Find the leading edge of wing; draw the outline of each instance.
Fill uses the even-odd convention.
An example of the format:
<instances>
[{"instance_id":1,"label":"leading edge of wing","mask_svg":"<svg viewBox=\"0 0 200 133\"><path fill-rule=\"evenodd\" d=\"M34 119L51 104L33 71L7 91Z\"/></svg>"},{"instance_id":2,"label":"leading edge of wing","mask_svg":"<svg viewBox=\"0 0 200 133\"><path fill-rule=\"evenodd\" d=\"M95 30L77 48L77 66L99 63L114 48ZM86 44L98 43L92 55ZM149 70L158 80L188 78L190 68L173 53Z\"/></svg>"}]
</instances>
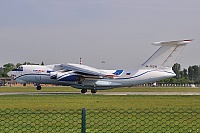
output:
<instances>
[{"instance_id":1,"label":"leading edge of wing","mask_svg":"<svg viewBox=\"0 0 200 133\"><path fill-rule=\"evenodd\" d=\"M114 76L114 74L108 73L105 72L96 68L80 64L76 64L68 63L67 64L63 64L60 66L64 69L73 71L79 73L87 74L88 75L101 76L106 77L110 76Z\"/></svg>"}]
</instances>

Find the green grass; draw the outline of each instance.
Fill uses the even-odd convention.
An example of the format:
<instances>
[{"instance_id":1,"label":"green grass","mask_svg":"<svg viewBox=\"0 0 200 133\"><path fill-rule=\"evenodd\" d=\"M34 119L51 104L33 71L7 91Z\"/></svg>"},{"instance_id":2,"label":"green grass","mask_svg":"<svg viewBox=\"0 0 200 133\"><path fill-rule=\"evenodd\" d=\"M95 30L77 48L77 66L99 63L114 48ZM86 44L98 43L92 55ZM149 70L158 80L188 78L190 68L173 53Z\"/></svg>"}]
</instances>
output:
<instances>
[{"instance_id":1,"label":"green grass","mask_svg":"<svg viewBox=\"0 0 200 133\"><path fill-rule=\"evenodd\" d=\"M0 108L3 109L8 108L12 109L17 108L21 109L26 108L35 110L36 109L44 109L52 110L54 109L58 110L63 109L74 109L89 108L87 109L104 108L108 109L115 108L125 108L123 109L132 108L195 108L200 107L200 96L136 96L132 95L124 96L116 96L94 95L72 94L68 94L66 95L6 95L0 96Z\"/></svg>"},{"instance_id":2,"label":"green grass","mask_svg":"<svg viewBox=\"0 0 200 133\"><path fill-rule=\"evenodd\" d=\"M196 87L195 88L187 87L125 87L123 88L116 88L108 90L100 90L98 91L109 92L200 92L200 88ZM39 91L43 92L80 92L80 89L76 89L71 87L65 86L58 86L53 87L42 87L42 90ZM38 92L35 87L0 87L0 93L3 92Z\"/></svg>"},{"instance_id":3,"label":"green grass","mask_svg":"<svg viewBox=\"0 0 200 133\"><path fill-rule=\"evenodd\" d=\"M136 96L132 95L124 96L115 96L93 95L69 94L64 94L62 95L10 95L0 96L0 108L16 108L23 109L21 108L36 109L73 109L88 108L92 109L97 108L193 108L200 107L200 96ZM187 91L200 92L200 88L179 88L165 87L161 88L157 87L133 87L131 88L119 88L108 90L102 90L100 91L121 92L125 91L130 92L157 92L155 91L162 92L185 92ZM0 93L3 92L39 92L33 87L0 87ZM71 87L43 87L42 92L80 92L79 88L78 90Z\"/></svg>"},{"instance_id":4,"label":"green grass","mask_svg":"<svg viewBox=\"0 0 200 133\"><path fill-rule=\"evenodd\" d=\"M168 133L175 132L191 132L198 133L199 128L200 116L199 109L175 109L170 109L91 109L86 109L86 132L89 133L102 132L100 133L107 132L146 132L150 133L159 132L164 132ZM69 133L77 132L81 132L82 118L82 110L53 110L51 111L47 110L43 111L37 110L30 110L24 109L20 110L16 109L12 110L7 108L4 112L0 110L1 115L0 128L0 132L53 132L71 132Z\"/></svg>"},{"instance_id":5,"label":"green grass","mask_svg":"<svg viewBox=\"0 0 200 133\"><path fill-rule=\"evenodd\" d=\"M86 123L86 129L87 133L102 132L176 132L192 132L196 133L200 130L199 125L200 115L199 111L200 103L200 96L151 96L129 95L116 96L106 95L95 95L73 94L67 94L57 95L4 95L0 96L0 110L1 114L0 119L0 132L81 132L81 108L87 108ZM141 92L167 91L171 92L176 91L183 92L188 91L199 92L199 88L178 88L138 87L134 87L132 88L122 88L107 90L105 91L130 91ZM0 92L36 92L35 87L0 87ZM81 91L70 87L44 87L41 91L47 92L52 91L62 92L63 91Z\"/></svg>"},{"instance_id":6,"label":"green grass","mask_svg":"<svg viewBox=\"0 0 200 133\"><path fill-rule=\"evenodd\" d=\"M36 90L36 87L18 87L12 86L14 87L0 87L0 92L38 92L38 90ZM58 87L54 86L56 87L42 87L42 91L41 89L40 92L81 92L79 91L81 90L77 89L70 87L65 86L67 87Z\"/></svg>"},{"instance_id":7,"label":"green grass","mask_svg":"<svg viewBox=\"0 0 200 133\"><path fill-rule=\"evenodd\" d=\"M125 87L123 88L116 88L108 90L104 90L102 91L117 92L200 92L200 88L183 87Z\"/></svg>"}]
</instances>

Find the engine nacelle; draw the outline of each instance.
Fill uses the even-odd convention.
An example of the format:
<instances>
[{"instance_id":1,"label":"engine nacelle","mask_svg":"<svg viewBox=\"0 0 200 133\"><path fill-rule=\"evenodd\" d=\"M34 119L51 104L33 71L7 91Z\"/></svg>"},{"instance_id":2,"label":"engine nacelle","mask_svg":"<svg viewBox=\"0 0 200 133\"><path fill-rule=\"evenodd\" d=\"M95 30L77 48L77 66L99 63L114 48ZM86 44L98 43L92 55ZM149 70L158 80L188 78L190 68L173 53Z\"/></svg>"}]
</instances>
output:
<instances>
[{"instance_id":1,"label":"engine nacelle","mask_svg":"<svg viewBox=\"0 0 200 133\"><path fill-rule=\"evenodd\" d=\"M57 73L59 72L50 72L50 78L53 79L57 79Z\"/></svg>"},{"instance_id":2,"label":"engine nacelle","mask_svg":"<svg viewBox=\"0 0 200 133\"><path fill-rule=\"evenodd\" d=\"M84 81L84 78L80 75L73 73L72 71L68 72L63 72L55 71L57 72L52 72L50 73L50 77L51 79L55 79L59 81L75 81L80 82Z\"/></svg>"},{"instance_id":3,"label":"engine nacelle","mask_svg":"<svg viewBox=\"0 0 200 133\"><path fill-rule=\"evenodd\" d=\"M76 75L68 74L70 75L66 74L68 75L63 75L60 77L56 79L59 81L78 81L78 76Z\"/></svg>"},{"instance_id":4,"label":"engine nacelle","mask_svg":"<svg viewBox=\"0 0 200 133\"><path fill-rule=\"evenodd\" d=\"M79 79L79 75L76 74L71 72L65 72L61 73L57 73L57 80L60 81L79 81L80 77Z\"/></svg>"}]
</instances>

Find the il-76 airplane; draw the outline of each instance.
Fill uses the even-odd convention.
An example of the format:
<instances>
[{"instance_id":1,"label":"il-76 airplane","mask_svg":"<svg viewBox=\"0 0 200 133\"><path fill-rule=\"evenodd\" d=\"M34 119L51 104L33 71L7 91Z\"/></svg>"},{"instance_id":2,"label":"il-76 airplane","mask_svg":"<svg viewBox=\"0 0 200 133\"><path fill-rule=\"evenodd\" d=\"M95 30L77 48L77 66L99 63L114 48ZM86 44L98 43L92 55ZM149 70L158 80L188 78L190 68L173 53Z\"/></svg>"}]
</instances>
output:
<instances>
[{"instance_id":1,"label":"il-76 airplane","mask_svg":"<svg viewBox=\"0 0 200 133\"><path fill-rule=\"evenodd\" d=\"M177 75L173 72L172 67L175 62L180 54L183 50L186 45L193 40L177 40L179 41L156 42L151 45L160 46L160 48L146 61L143 64L136 68L124 70L119 69L113 70L109 70L99 69L85 65L79 64L73 64L69 63L65 64L57 64L41 66L42 65L22 65L15 69L9 72L8 75L13 77L16 82L21 83L33 83L37 84L36 90L41 90L41 84L51 84L69 86L76 88L81 89L81 93L86 93L88 89L91 90L91 93L95 93L99 90L110 89L120 87L128 87L132 86L146 83L150 83Z\"/></svg>"}]
</instances>

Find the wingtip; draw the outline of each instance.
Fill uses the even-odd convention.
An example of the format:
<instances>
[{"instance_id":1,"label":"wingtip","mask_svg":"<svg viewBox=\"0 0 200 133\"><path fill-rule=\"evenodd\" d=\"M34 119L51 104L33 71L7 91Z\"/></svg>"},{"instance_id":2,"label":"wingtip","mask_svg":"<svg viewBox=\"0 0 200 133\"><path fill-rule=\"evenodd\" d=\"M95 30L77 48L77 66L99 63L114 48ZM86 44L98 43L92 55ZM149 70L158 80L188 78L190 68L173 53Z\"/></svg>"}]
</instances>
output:
<instances>
[{"instance_id":1,"label":"wingtip","mask_svg":"<svg viewBox=\"0 0 200 133\"><path fill-rule=\"evenodd\" d=\"M184 42L189 43L193 41L195 39L187 39L183 40Z\"/></svg>"}]
</instances>

